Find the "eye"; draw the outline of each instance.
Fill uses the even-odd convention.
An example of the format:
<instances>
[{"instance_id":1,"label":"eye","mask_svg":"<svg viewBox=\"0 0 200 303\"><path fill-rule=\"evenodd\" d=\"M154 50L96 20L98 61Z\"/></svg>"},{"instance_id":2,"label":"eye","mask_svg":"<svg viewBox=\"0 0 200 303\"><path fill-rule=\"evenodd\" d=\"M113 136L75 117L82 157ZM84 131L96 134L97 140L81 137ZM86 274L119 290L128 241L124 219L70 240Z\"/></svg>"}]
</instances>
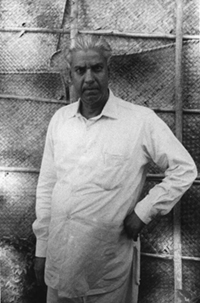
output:
<instances>
[{"instance_id":1,"label":"eye","mask_svg":"<svg viewBox=\"0 0 200 303\"><path fill-rule=\"evenodd\" d=\"M93 68L92 68L95 73L101 72L103 70L103 66L99 64L95 65L94 64Z\"/></svg>"},{"instance_id":2,"label":"eye","mask_svg":"<svg viewBox=\"0 0 200 303\"><path fill-rule=\"evenodd\" d=\"M75 70L75 72L79 75L83 75L85 72L85 67L77 67Z\"/></svg>"}]
</instances>

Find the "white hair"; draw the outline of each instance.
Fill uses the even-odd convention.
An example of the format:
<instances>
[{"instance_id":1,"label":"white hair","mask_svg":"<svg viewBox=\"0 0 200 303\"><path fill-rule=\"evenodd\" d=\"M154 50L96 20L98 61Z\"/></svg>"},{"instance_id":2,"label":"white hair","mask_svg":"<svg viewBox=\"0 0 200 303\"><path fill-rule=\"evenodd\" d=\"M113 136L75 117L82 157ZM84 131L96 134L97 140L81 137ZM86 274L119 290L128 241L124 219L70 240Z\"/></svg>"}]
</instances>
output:
<instances>
[{"instance_id":1,"label":"white hair","mask_svg":"<svg viewBox=\"0 0 200 303\"><path fill-rule=\"evenodd\" d=\"M101 52L107 63L108 65L112 54L112 50L108 42L102 36L86 35L79 35L75 38L74 45L74 46L69 49L66 57L67 59L68 68L70 68L71 67L72 53L80 50L85 51L93 49Z\"/></svg>"}]
</instances>

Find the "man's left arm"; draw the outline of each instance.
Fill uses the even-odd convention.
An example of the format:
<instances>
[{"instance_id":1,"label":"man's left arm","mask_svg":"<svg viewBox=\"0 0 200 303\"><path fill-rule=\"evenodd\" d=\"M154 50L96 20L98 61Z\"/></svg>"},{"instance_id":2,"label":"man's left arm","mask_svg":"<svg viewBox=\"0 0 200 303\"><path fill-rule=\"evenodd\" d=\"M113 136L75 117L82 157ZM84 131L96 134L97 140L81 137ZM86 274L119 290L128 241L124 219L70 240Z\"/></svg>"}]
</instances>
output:
<instances>
[{"instance_id":1,"label":"man's left arm","mask_svg":"<svg viewBox=\"0 0 200 303\"><path fill-rule=\"evenodd\" d=\"M146 124L144 148L147 157L159 166L164 172L165 177L162 181L151 189L146 197L137 203L133 213L128 216L125 220L125 229L129 228L130 231L132 223L132 234L135 235L136 233L141 231L144 225L149 223L154 217L165 215L170 212L170 211L181 198L184 193L188 190L197 176L197 170L194 162L190 155L181 143L174 135L169 128L153 111ZM133 223L134 219L136 223Z\"/></svg>"}]
</instances>

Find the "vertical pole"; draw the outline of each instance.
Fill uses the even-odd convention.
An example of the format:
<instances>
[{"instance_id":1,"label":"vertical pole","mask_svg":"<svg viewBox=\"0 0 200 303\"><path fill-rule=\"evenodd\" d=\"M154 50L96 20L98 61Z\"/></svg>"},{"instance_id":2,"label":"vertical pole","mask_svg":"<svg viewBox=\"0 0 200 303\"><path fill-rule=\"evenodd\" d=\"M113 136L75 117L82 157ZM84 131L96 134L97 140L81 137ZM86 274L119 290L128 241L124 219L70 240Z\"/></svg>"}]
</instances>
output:
<instances>
[{"instance_id":1,"label":"vertical pole","mask_svg":"<svg viewBox=\"0 0 200 303\"><path fill-rule=\"evenodd\" d=\"M176 46L175 67L175 98L176 118L176 135L179 140L182 141L182 89L182 45L183 37L182 39L183 33L182 34L183 13L183 1L181 0L176 0L177 11L176 32Z\"/></svg>"},{"instance_id":2,"label":"vertical pole","mask_svg":"<svg viewBox=\"0 0 200 303\"><path fill-rule=\"evenodd\" d=\"M75 42L75 38L78 32L78 0L71 0L71 6L70 23L70 46L73 47L74 47ZM73 86L71 86L70 89L70 103L76 101L76 95Z\"/></svg>"},{"instance_id":3,"label":"vertical pole","mask_svg":"<svg viewBox=\"0 0 200 303\"><path fill-rule=\"evenodd\" d=\"M175 115L176 135L179 140L182 141L182 125L183 121L182 100L182 38L183 32L182 34L183 12L183 0L176 0L176 40L175 63ZM177 303L178 301L178 293L182 288L182 258L181 235L181 220L180 215L181 213L180 204L177 204L174 209L174 268L174 289L175 287L174 302Z\"/></svg>"},{"instance_id":4,"label":"vertical pole","mask_svg":"<svg viewBox=\"0 0 200 303\"><path fill-rule=\"evenodd\" d=\"M65 78L65 72L61 71L60 70L60 74L63 90L64 96L64 100L68 100L69 98L69 90L67 86L66 87ZM65 4L64 13L63 11L63 16L60 28L63 29L64 24L65 20L65 17L66 13L69 0L66 0ZM59 50L61 39L62 34L59 34L58 39L56 50L58 52Z\"/></svg>"}]
</instances>

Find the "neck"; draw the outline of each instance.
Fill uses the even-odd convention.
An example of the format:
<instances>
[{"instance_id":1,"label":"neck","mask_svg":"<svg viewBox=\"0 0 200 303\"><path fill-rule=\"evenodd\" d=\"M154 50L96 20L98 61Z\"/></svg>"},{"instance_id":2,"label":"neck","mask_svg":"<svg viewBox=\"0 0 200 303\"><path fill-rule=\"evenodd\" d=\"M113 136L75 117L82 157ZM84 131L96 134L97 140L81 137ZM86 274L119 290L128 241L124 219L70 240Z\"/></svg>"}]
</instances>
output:
<instances>
[{"instance_id":1,"label":"neck","mask_svg":"<svg viewBox=\"0 0 200 303\"><path fill-rule=\"evenodd\" d=\"M101 108L91 109L93 108L88 107L88 108L84 106L81 106L80 111L83 116L87 119L91 119L90 118L98 116L102 111L103 107Z\"/></svg>"},{"instance_id":2,"label":"neck","mask_svg":"<svg viewBox=\"0 0 200 303\"><path fill-rule=\"evenodd\" d=\"M87 119L89 119L96 116L100 115L108 99L108 94L104 99L104 100L97 103L93 103L89 104L90 103L85 103L85 102L81 100L80 105L80 111L83 116Z\"/></svg>"}]
</instances>

